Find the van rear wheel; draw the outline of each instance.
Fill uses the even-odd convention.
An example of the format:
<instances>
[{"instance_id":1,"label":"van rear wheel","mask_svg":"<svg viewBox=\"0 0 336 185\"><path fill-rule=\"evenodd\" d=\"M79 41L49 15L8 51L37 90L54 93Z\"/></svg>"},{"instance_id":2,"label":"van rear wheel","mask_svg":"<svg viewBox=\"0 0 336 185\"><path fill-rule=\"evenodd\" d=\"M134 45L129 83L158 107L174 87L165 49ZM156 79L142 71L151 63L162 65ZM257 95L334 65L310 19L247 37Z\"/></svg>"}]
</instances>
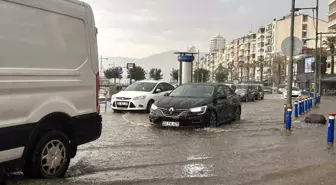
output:
<instances>
[{"instance_id":1,"label":"van rear wheel","mask_svg":"<svg viewBox=\"0 0 336 185\"><path fill-rule=\"evenodd\" d=\"M69 166L71 155L70 144L70 140L66 135L61 132L57 131L51 131L44 135L39 141L36 146L36 147L31 156L30 166L23 172L28 174L27 175L31 177L42 178L58 178L64 176Z\"/></svg>"}]
</instances>

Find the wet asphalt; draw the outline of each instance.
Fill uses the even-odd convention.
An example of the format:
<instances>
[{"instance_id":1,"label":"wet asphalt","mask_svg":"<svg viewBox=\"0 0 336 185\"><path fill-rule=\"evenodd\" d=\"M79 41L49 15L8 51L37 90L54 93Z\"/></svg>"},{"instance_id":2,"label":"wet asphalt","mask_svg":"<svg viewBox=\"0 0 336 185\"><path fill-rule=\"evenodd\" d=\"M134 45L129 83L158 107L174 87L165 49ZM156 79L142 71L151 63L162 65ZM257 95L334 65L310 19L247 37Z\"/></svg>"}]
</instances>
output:
<instances>
[{"instance_id":1,"label":"wet asphalt","mask_svg":"<svg viewBox=\"0 0 336 185\"><path fill-rule=\"evenodd\" d=\"M286 136L283 131L283 107L284 101L279 94L266 95L265 100L254 102L242 103L242 120L223 125L217 128L189 129L164 129L151 126L148 120L148 115L144 113L114 113L109 109L103 113L103 133L99 140L79 147L77 156L73 159L65 179L47 180L32 180L24 179L20 174L11 176L8 184L18 185L67 184L71 185L102 184L128 184L151 185L179 184L240 185L279 184L283 185L296 184L300 185L335 184L336 180L333 176L336 172L336 157L334 149L326 147L326 125L307 124L300 122L293 122L293 131L290 136Z\"/></svg>"}]
</instances>

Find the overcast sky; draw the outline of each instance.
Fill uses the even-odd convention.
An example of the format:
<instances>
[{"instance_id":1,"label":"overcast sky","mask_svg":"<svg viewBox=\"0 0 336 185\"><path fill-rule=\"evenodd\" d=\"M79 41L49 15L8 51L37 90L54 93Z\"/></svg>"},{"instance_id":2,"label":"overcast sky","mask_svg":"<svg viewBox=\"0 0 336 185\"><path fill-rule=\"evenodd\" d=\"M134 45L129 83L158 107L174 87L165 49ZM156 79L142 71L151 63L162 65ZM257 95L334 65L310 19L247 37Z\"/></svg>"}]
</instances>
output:
<instances>
[{"instance_id":1,"label":"overcast sky","mask_svg":"<svg viewBox=\"0 0 336 185\"><path fill-rule=\"evenodd\" d=\"M274 18L278 18L290 12L290 4L291 0L83 0L90 4L94 11L97 26L99 30L98 41L99 49L99 53L107 57L114 57L118 56L127 57L145 57L153 54L175 49L184 50L189 46L194 45L202 51L207 52L209 45L209 40L218 33L225 37L228 41L245 34L252 29L255 30L264 25L271 22ZM320 0L320 16L326 20L328 11L328 0ZM306 7L315 6L316 0L296 0L298 7ZM311 11L307 11L303 13L311 13Z\"/></svg>"}]
</instances>

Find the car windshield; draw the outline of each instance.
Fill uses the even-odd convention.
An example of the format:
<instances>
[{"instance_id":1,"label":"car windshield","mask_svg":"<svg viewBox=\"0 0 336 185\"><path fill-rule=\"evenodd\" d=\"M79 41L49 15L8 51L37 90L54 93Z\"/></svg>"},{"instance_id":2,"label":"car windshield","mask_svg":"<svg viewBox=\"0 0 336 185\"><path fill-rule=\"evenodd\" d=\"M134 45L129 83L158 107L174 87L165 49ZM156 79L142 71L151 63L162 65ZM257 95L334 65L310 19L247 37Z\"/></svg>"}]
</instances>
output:
<instances>
[{"instance_id":1,"label":"car windshield","mask_svg":"<svg viewBox=\"0 0 336 185\"><path fill-rule=\"evenodd\" d=\"M301 90L297 87L292 87L292 91L299 91Z\"/></svg>"},{"instance_id":2,"label":"car windshield","mask_svg":"<svg viewBox=\"0 0 336 185\"><path fill-rule=\"evenodd\" d=\"M239 90L243 89L247 90L248 88L248 86L246 85L236 85L236 89Z\"/></svg>"},{"instance_id":3,"label":"car windshield","mask_svg":"<svg viewBox=\"0 0 336 185\"><path fill-rule=\"evenodd\" d=\"M136 82L126 88L124 91L138 91L149 92L153 90L157 83L153 82Z\"/></svg>"},{"instance_id":4,"label":"car windshield","mask_svg":"<svg viewBox=\"0 0 336 185\"><path fill-rule=\"evenodd\" d=\"M171 93L169 96L176 97L196 97L203 98L212 96L214 92L214 86L208 85L202 85L191 84L187 85L184 85L180 86L173 91Z\"/></svg>"}]
</instances>

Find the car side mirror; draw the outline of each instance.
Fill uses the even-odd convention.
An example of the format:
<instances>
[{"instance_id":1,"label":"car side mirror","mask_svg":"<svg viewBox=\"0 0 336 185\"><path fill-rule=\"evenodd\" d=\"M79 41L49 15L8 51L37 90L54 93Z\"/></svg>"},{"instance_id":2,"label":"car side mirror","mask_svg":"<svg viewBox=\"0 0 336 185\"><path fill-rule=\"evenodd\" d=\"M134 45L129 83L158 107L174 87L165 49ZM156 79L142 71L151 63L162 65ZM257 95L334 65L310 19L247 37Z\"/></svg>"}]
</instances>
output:
<instances>
[{"instance_id":1,"label":"car side mirror","mask_svg":"<svg viewBox=\"0 0 336 185\"><path fill-rule=\"evenodd\" d=\"M169 93L165 93L164 96L169 96Z\"/></svg>"},{"instance_id":2,"label":"car side mirror","mask_svg":"<svg viewBox=\"0 0 336 185\"><path fill-rule=\"evenodd\" d=\"M158 87L155 91L155 93L159 93L163 91L159 88Z\"/></svg>"}]
</instances>

